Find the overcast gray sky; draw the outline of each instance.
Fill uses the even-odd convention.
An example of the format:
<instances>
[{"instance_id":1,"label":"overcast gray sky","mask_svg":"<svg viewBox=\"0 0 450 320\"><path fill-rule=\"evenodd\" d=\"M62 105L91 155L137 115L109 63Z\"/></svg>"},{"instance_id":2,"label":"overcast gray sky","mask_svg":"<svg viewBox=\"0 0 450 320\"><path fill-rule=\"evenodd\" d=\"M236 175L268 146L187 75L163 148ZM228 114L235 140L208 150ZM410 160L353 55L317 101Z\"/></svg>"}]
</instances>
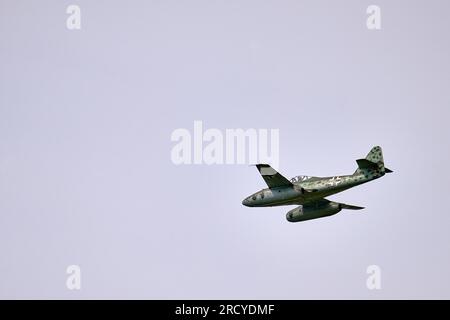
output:
<instances>
[{"instance_id":1,"label":"overcast gray sky","mask_svg":"<svg viewBox=\"0 0 450 320\"><path fill-rule=\"evenodd\" d=\"M450 72L449 1L205 1L34 1L0 0L0 269L0 298L231 298L292 299L315 298L450 298L450 223L448 195ZM287 223L285 213L294 207L248 208L241 205L242 198L266 186L254 167L243 165L174 165L171 160L171 133L178 128L193 130L194 120L201 120L206 129L253 128L280 129L280 172L288 177L300 174L323 176L352 173L356 167L355 159L364 157L373 145L382 145L386 165L395 173L329 198L367 208L356 213L344 211L332 217L301 223ZM66 289L66 267L79 264L82 277L81 291ZM66 7L74 3L81 8L81 30L66 29ZM381 30L368 30L366 8L373 3L381 7ZM381 290L368 290L366 269L370 264L381 267Z\"/></svg>"}]
</instances>

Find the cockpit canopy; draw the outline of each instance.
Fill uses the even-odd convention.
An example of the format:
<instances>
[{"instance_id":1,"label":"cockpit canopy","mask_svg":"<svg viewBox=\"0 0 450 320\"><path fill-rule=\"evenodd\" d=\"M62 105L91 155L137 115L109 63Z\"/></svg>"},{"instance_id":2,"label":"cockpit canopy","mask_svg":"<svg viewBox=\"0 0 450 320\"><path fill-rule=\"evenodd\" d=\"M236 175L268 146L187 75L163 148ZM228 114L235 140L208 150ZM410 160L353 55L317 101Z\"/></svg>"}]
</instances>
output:
<instances>
[{"instance_id":1,"label":"cockpit canopy","mask_svg":"<svg viewBox=\"0 0 450 320\"><path fill-rule=\"evenodd\" d=\"M290 182L294 183L301 182L308 180L312 178L311 176L301 175L300 176L292 177L294 178L290 179Z\"/></svg>"}]
</instances>

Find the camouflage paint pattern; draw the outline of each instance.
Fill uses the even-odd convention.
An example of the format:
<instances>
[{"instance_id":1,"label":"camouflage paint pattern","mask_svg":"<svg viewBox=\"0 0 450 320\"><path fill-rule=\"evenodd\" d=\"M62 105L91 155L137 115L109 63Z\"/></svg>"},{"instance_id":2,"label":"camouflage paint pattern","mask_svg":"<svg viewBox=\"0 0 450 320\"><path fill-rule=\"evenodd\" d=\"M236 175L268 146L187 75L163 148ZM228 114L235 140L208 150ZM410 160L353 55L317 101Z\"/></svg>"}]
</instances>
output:
<instances>
[{"instance_id":1,"label":"camouflage paint pattern","mask_svg":"<svg viewBox=\"0 0 450 320\"><path fill-rule=\"evenodd\" d=\"M262 207L288 205L301 205L287 213L287 221L294 222L308 220L327 216L338 213L341 209L347 209L358 210L364 208L330 201L323 198L338 193L353 187L379 178L392 171L384 167L384 162L381 147L377 146L371 149L366 158L356 160L359 168L351 175L347 175L328 177L320 177L298 176L288 180L267 164L260 164L256 165L259 171L269 188L263 189L255 193L243 200L243 205L250 207Z\"/></svg>"}]
</instances>

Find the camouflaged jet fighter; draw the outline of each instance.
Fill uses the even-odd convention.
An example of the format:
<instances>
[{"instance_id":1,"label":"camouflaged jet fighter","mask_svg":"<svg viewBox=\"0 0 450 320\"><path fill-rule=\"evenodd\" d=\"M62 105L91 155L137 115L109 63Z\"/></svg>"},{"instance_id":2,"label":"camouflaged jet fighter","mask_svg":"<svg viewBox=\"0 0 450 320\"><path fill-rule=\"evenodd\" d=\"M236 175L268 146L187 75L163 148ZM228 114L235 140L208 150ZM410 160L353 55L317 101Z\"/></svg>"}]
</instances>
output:
<instances>
[{"instance_id":1,"label":"camouflaged jet fighter","mask_svg":"<svg viewBox=\"0 0 450 320\"><path fill-rule=\"evenodd\" d=\"M343 209L358 210L363 209L363 207L356 206L330 201L324 198L345 190L381 177L386 173L391 173L392 171L385 167L381 147L375 145L365 159L356 160L358 168L352 175L328 177L297 176L289 180L280 174L269 165L265 164L257 164L256 166L269 188L263 189L257 192L243 200L242 204L249 207L263 207L287 205L301 205L286 214L286 219L290 222L299 222L334 215Z\"/></svg>"}]
</instances>

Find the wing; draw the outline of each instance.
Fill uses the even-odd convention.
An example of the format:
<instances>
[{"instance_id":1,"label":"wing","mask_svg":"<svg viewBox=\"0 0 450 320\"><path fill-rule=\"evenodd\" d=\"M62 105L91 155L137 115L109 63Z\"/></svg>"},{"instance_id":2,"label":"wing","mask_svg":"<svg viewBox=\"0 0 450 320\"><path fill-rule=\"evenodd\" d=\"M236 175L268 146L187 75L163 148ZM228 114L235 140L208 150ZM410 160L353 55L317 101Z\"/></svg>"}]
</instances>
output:
<instances>
[{"instance_id":1,"label":"wing","mask_svg":"<svg viewBox=\"0 0 450 320\"><path fill-rule=\"evenodd\" d=\"M343 209L350 209L355 210L364 209L361 207L353 206L327 200L328 199L319 199L315 201L309 202L294 209L289 211L286 215L286 219L290 222L297 222L315 219L330 216L335 214L339 212Z\"/></svg>"},{"instance_id":2,"label":"wing","mask_svg":"<svg viewBox=\"0 0 450 320\"><path fill-rule=\"evenodd\" d=\"M309 202L304 205L304 206L312 208L315 208L331 204L337 204L341 209L358 210L364 209L364 207L357 206L345 204L346 203L341 203L328 200L324 198Z\"/></svg>"},{"instance_id":3,"label":"wing","mask_svg":"<svg viewBox=\"0 0 450 320\"><path fill-rule=\"evenodd\" d=\"M264 180L270 189L271 188L282 187L293 186L293 185L290 181L280 174L268 164L257 164L256 166Z\"/></svg>"}]
</instances>

